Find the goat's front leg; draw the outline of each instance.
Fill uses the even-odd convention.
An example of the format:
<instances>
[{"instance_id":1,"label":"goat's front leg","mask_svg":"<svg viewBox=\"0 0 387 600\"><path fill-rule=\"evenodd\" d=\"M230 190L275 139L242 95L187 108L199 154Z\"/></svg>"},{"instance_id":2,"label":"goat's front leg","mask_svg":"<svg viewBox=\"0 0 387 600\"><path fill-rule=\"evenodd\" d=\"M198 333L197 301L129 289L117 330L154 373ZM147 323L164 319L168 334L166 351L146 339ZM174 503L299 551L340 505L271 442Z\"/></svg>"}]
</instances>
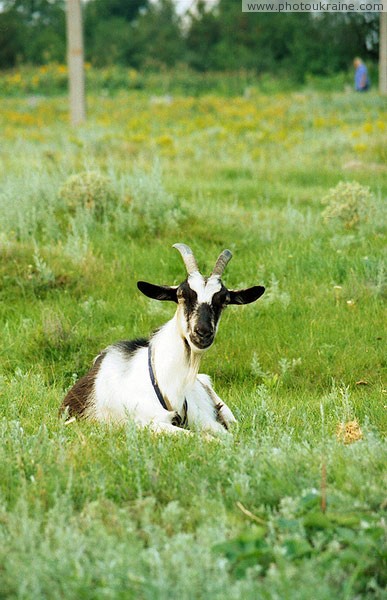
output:
<instances>
[{"instance_id":1,"label":"goat's front leg","mask_svg":"<svg viewBox=\"0 0 387 600\"><path fill-rule=\"evenodd\" d=\"M218 396L215 404L207 388L198 378L190 390L186 392L187 408L187 418L190 429L200 429L215 434L226 433L228 429L228 425L223 420L220 413L221 408L217 406L219 402L223 404Z\"/></svg>"},{"instance_id":2,"label":"goat's front leg","mask_svg":"<svg viewBox=\"0 0 387 600\"><path fill-rule=\"evenodd\" d=\"M154 421L147 425L151 431L155 433L159 433L180 434L190 434L191 432L187 430L165 422L154 422Z\"/></svg>"},{"instance_id":3,"label":"goat's front leg","mask_svg":"<svg viewBox=\"0 0 387 600\"><path fill-rule=\"evenodd\" d=\"M214 408L217 414L217 419L227 430L233 424L237 422L235 417L231 410L221 398L217 395L212 386L211 380L209 376L204 374L198 374L197 378L201 385L202 385L211 401Z\"/></svg>"}]
</instances>

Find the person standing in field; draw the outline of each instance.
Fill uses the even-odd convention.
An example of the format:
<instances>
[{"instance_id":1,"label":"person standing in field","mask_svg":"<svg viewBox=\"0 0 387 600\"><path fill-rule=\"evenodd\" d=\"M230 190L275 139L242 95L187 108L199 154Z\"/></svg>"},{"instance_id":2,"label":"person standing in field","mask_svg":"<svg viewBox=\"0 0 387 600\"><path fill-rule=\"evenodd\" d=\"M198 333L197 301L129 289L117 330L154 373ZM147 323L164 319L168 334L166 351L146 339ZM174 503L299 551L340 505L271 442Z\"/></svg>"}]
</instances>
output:
<instances>
[{"instance_id":1,"label":"person standing in field","mask_svg":"<svg viewBox=\"0 0 387 600\"><path fill-rule=\"evenodd\" d=\"M367 91L370 87L370 82L367 67L359 57L356 57L353 62L355 69L355 78L354 76L355 84L355 91L362 92Z\"/></svg>"}]
</instances>

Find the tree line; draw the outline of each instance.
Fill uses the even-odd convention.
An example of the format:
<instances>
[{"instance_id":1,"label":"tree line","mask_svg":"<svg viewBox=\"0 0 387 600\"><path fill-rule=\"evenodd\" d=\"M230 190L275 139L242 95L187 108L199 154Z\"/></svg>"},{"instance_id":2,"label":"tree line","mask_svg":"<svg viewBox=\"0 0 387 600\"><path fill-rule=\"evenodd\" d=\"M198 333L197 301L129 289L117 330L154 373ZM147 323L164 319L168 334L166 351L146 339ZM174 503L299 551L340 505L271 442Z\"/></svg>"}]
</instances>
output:
<instances>
[{"instance_id":1,"label":"tree line","mask_svg":"<svg viewBox=\"0 0 387 600\"><path fill-rule=\"evenodd\" d=\"M97 67L119 64L139 69L154 69L175 67L182 63L198 71L233 71L241 69L286 76L302 82L306 75L330 75L348 69L354 56L358 55L371 62L377 62L379 38L379 16L374 13L359 14L261 13L242 13L240 0L221 0L217 3L193 2L189 13L178 16L174 0L159 0L155 3L148 0L89 0L83 4L86 60ZM11 68L23 63L42 64L55 61L64 62L66 57L65 0L3 0L0 4L0 68Z\"/></svg>"}]
</instances>

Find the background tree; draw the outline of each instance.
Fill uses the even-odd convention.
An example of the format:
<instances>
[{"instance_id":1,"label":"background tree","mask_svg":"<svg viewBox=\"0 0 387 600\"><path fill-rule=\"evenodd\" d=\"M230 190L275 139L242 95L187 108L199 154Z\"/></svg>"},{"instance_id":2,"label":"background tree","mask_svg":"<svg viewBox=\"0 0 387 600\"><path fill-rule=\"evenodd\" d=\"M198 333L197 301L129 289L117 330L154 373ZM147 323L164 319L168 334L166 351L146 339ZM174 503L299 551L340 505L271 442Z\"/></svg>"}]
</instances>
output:
<instances>
[{"instance_id":1,"label":"background tree","mask_svg":"<svg viewBox=\"0 0 387 600\"><path fill-rule=\"evenodd\" d=\"M51 2L47 0L3 0L2 5L1 21L7 20L11 24L8 29L0 31L0 65L5 62L4 57L1 52L5 39L14 36L15 42L6 44L9 60L8 67L17 62L28 62L40 64L55 61L64 62L66 49L65 38L65 0L58 0Z\"/></svg>"},{"instance_id":2,"label":"background tree","mask_svg":"<svg viewBox=\"0 0 387 600\"><path fill-rule=\"evenodd\" d=\"M71 124L76 126L84 122L86 117L85 82L83 29L83 20L81 0L67 0L66 9L67 50L68 70L69 92L70 116Z\"/></svg>"},{"instance_id":3,"label":"background tree","mask_svg":"<svg viewBox=\"0 0 387 600\"><path fill-rule=\"evenodd\" d=\"M217 3L206 3L202 0L195 3L190 15L182 20L176 13L176 0L90 0L83 3L84 11L86 59L96 66L120 64L137 68L171 66L184 62L197 70L235 70L244 69L271 74L303 82L308 75L328 75L350 69L354 55L359 55L368 62L376 64L378 57L379 15L374 13L357 14L261 13L242 13L237 0L221 0ZM1 0L0 5L0 67L4 68L25 62L40 64L51 61L65 62L65 0Z\"/></svg>"},{"instance_id":4,"label":"background tree","mask_svg":"<svg viewBox=\"0 0 387 600\"><path fill-rule=\"evenodd\" d=\"M187 54L187 60L192 67L199 70L204 70L213 68L213 58L211 54L213 50L221 40L221 28L217 11L213 10L207 10L205 2L201 1L197 3L195 13L190 12L190 24L186 34Z\"/></svg>"},{"instance_id":5,"label":"background tree","mask_svg":"<svg viewBox=\"0 0 387 600\"><path fill-rule=\"evenodd\" d=\"M14 66L23 59L24 49L24 41L26 34L24 25L20 24L17 16L12 10L4 13L0 13L0 68L8 68Z\"/></svg>"},{"instance_id":6,"label":"background tree","mask_svg":"<svg viewBox=\"0 0 387 600\"><path fill-rule=\"evenodd\" d=\"M182 35L180 20L176 13L174 4L172 0L160 0L157 4L151 5L146 13L141 14L133 25L133 45L130 56L128 56L129 61L133 62L135 66L148 65L162 65L170 67L179 62L183 62L186 58L186 45Z\"/></svg>"},{"instance_id":7,"label":"background tree","mask_svg":"<svg viewBox=\"0 0 387 600\"><path fill-rule=\"evenodd\" d=\"M253 69L259 73L266 72L289 75L299 81L303 81L307 73L325 75L348 69L354 56L359 55L374 62L377 57L378 33L378 15L374 13L362 14L326 14L320 15L305 13L278 14L274 13L242 13L239 4L231 0L220 0L216 7L199 2L187 32L188 60L194 68L202 70L210 69L233 70L242 68Z\"/></svg>"},{"instance_id":8,"label":"background tree","mask_svg":"<svg viewBox=\"0 0 387 600\"><path fill-rule=\"evenodd\" d=\"M387 13L380 13L380 38L379 61L379 89L382 94L387 94Z\"/></svg>"},{"instance_id":9,"label":"background tree","mask_svg":"<svg viewBox=\"0 0 387 600\"><path fill-rule=\"evenodd\" d=\"M111 64L131 64L130 58L134 44L132 24L142 11L146 11L149 6L149 0L108 0L90 0L85 6L85 43L87 60L98 67Z\"/></svg>"}]
</instances>

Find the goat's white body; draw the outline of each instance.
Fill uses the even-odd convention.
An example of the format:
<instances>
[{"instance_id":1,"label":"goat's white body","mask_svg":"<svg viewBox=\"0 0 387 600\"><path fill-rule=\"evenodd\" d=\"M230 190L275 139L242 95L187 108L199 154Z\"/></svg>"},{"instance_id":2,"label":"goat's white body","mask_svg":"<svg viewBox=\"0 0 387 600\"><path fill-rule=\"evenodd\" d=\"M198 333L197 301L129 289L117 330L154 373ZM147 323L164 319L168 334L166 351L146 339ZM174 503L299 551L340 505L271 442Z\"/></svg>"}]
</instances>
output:
<instances>
[{"instance_id":1,"label":"goat's white body","mask_svg":"<svg viewBox=\"0 0 387 600\"><path fill-rule=\"evenodd\" d=\"M116 343L104 350L96 359L90 371L75 383L63 400L61 409L71 416L77 415L103 421L120 423L131 417L140 426L148 426L157 431L179 432L186 431L179 425L186 425L191 429L204 429L214 433L224 432L235 419L231 411L216 394L208 376L198 373L201 357L214 341L222 311L227 305L241 305L255 302L264 292L264 287L256 286L239 290L226 289L221 280L222 274L232 255L229 250L224 250L219 256L211 274L207 279L201 274L191 249L186 244L178 243L173 246L180 252L189 276L178 286L162 286L139 280L136 285L144 295L155 300L175 302L177 306L175 315L149 340L137 340Z\"/></svg>"},{"instance_id":2,"label":"goat's white body","mask_svg":"<svg viewBox=\"0 0 387 600\"><path fill-rule=\"evenodd\" d=\"M225 431L224 422L226 426L235 421L234 414L214 392L209 376L198 374L201 352L188 352L181 331L179 312L156 333L151 342L154 372L160 389L167 400L172 410L165 410L157 397L150 378L148 366L148 347L142 347L135 351L132 356L128 356L117 346L111 346L106 349L95 378L93 398L87 410L87 415L100 421L123 422L129 417L142 426L150 426L157 430L174 431L185 431L173 425L172 421L176 414L183 414L184 401L187 400L187 420L190 428L198 428L218 432Z\"/></svg>"}]
</instances>

